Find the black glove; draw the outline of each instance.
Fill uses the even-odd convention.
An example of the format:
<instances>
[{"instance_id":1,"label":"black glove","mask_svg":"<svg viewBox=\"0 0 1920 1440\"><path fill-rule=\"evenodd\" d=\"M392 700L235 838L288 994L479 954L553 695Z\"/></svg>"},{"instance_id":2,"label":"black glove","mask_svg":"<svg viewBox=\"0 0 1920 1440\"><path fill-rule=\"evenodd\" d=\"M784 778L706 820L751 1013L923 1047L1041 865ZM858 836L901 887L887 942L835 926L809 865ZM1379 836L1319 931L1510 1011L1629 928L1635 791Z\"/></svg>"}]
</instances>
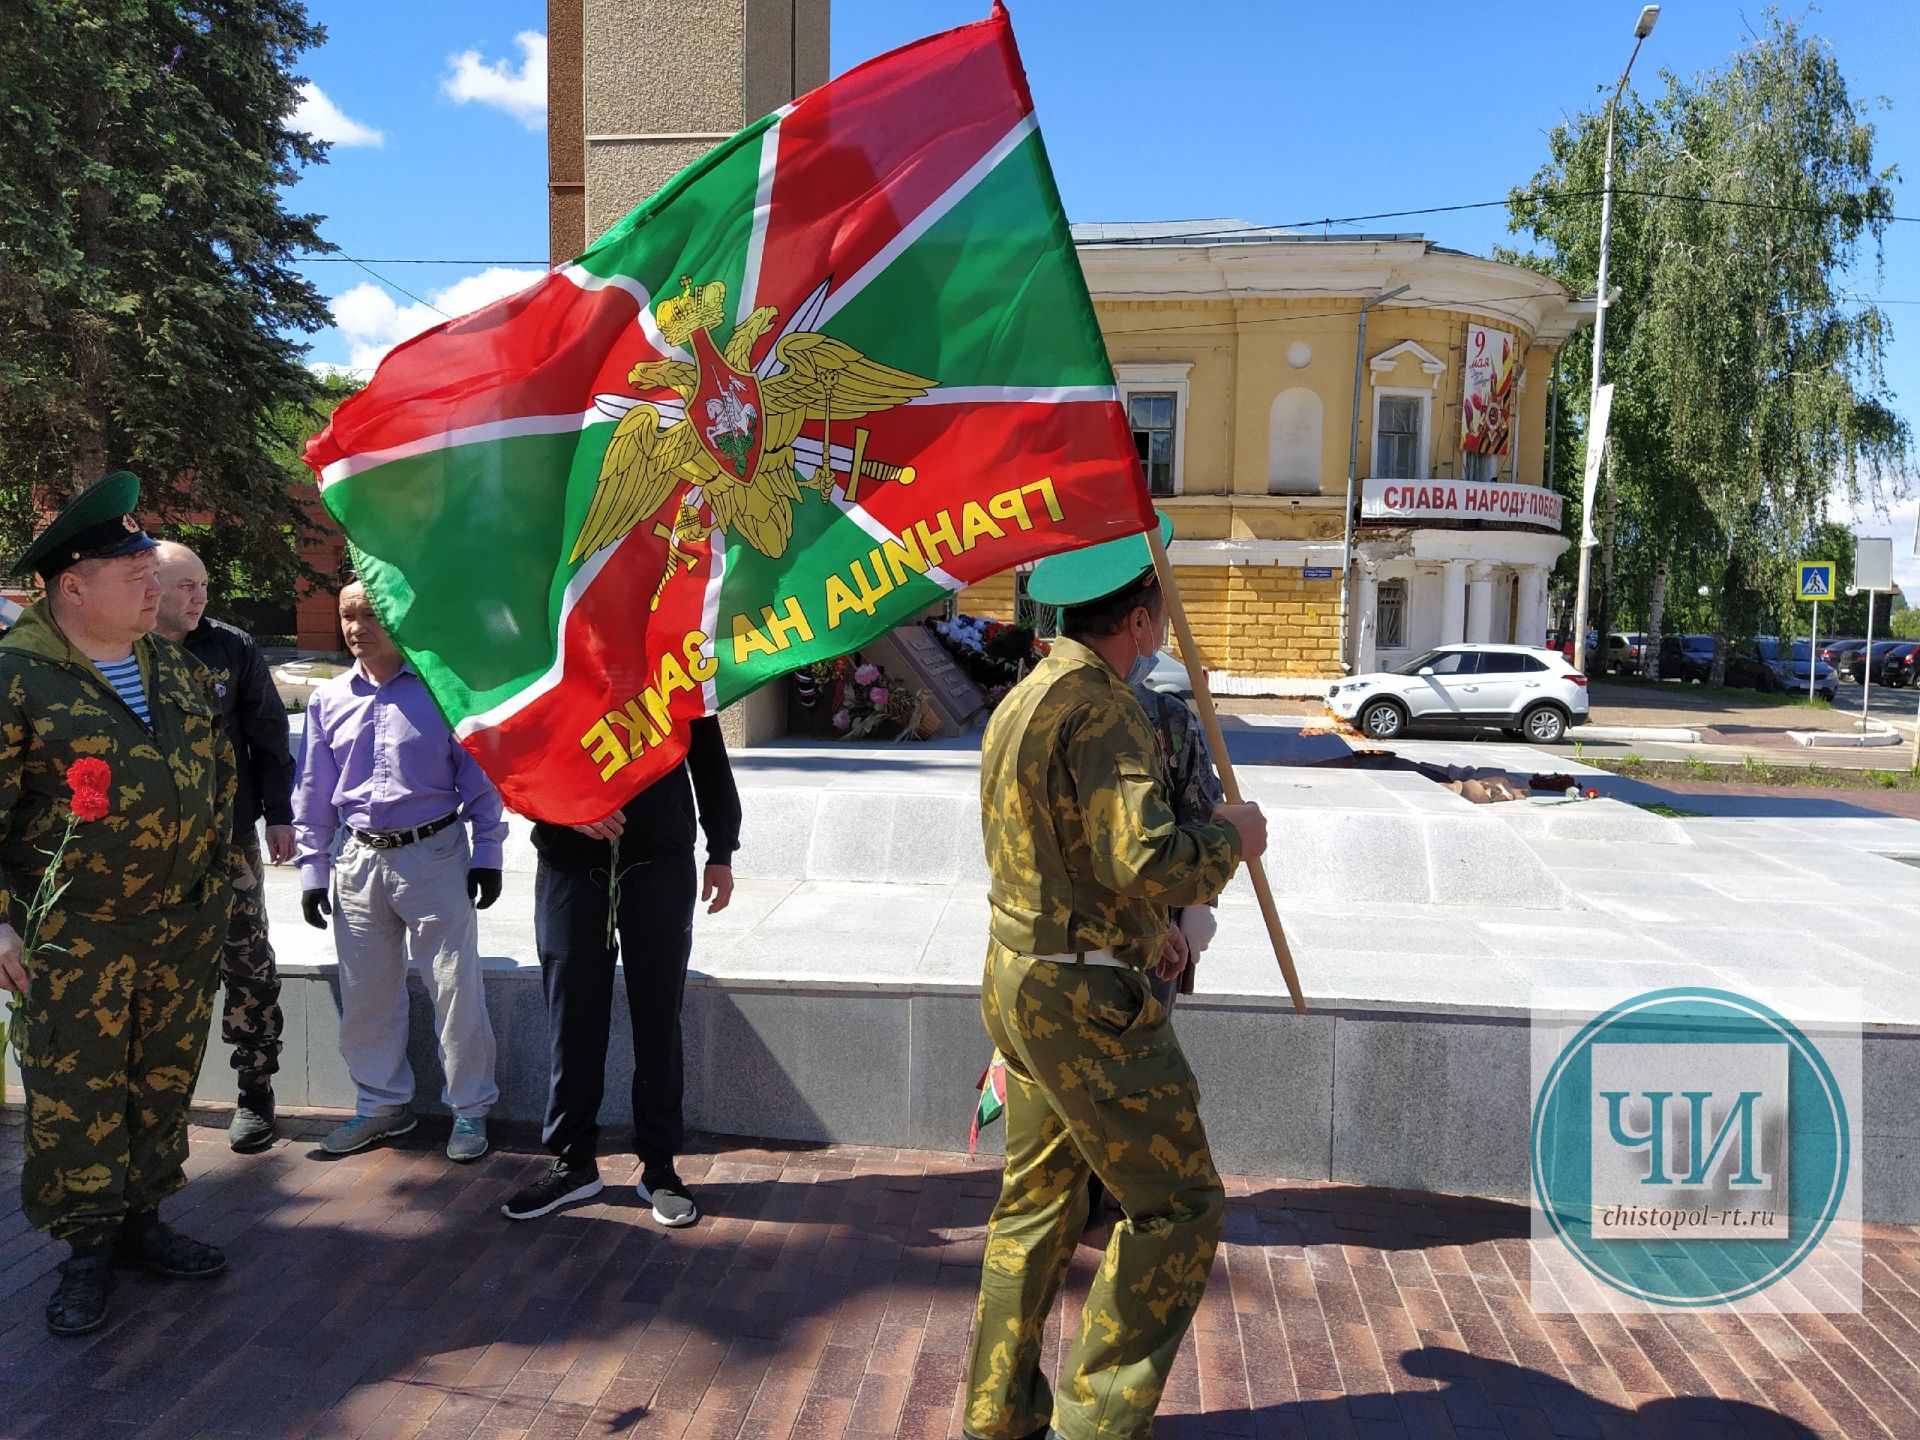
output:
<instances>
[{"instance_id":1,"label":"black glove","mask_svg":"<svg viewBox=\"0 0 1920 1440\"><path fill-rule=\"evenodd\" d=\"M474 867L469 869L467 876L469 895L477 909L487 909L498 899L502 888L502 873L499 868L487 867Z\"/></svg>"},{"instance_id":2,"label":"black glove","mask_svg":"<svg viewBox=\"0 0 1920 1440\"><path fill-rule=\"evenodd\" d=\"M324 887L303 890L301 903L303 914L307 923L312 926L323 930L327 928L326 920L322 917L332 914L328 900L328 892Z\"/></svg>"}]
</instances>

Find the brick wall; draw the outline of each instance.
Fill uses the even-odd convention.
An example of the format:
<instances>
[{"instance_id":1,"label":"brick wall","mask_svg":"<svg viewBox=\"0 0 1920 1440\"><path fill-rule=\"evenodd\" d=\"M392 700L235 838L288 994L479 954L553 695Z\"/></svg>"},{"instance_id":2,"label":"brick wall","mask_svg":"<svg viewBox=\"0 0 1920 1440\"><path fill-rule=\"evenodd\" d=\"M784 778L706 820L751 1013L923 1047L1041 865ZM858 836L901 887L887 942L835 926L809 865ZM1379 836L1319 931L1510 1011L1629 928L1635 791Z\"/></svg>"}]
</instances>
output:
<instances>
[{"instance_id":1,"label":"brick wall","mask_svg":"<svg viewBox=\"0 0 1920 1440\"><path fill-rule=\"evenodd\" d=\"M1324 677L1339 673L1338 579L1307 581L1296 567L1267 566L1180 567L1177 575L1195 637L1209 664L1217 671L1246 675ZM968 588L959 596L959 612L1010 620L1014 610L1014 583L1010 571Z\"/></svg>"},{"instance_id":2,"label":"brick wall","mask_svg":"<svg viewBox=\"0 0 1920 1440\"><path fill-rule=\"evenodd\" d=\"M1212 669L1233 674L1318 677L1338 672L1338 579L1306 581L1295 567L1271 566L1181 567L1178 578L1196 640Z\"/></svg>"},{"instance_id":3,"label":"brick wall","mask_svg":"<svg viewBox=\"0 0 1920 1440\"><path fill-rule=\"evenodd\" d=\"M1011 621L1014 617L1016 597L1014 572L1007 571L971 586L962 591L957 600L958 613Z\"/></svg>"}]
</instances>

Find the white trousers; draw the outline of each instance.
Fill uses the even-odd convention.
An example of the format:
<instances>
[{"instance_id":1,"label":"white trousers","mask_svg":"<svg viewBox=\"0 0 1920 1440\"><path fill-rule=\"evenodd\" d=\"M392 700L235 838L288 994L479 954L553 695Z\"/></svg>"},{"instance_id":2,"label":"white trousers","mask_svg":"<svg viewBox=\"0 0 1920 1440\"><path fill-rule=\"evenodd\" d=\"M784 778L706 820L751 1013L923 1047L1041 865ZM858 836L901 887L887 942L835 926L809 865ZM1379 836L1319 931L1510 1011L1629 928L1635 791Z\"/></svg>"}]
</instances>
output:
<instances>
[{"instance_id":1,"label":"white trousers","mask_svg":"<svg viewBox=\"0 0 1920 1440\"><path fill-rule=\"evenodd\" d=\"M334 866L334 937L341 975L340 1051L356 1088L359 1115L384 1115L403 1109L414 1099L415 1080L407 1055L409 1005L407 983L409 956L418 968L434 1008L440 1051L446 1078L445 1104L460 1117L483 1117L497 1100L495 1040L487 1013L475 911L468 894L469 851L465 824L457 823L410 845L380 850L349 836Z\"/></svg>"}]
</instances>

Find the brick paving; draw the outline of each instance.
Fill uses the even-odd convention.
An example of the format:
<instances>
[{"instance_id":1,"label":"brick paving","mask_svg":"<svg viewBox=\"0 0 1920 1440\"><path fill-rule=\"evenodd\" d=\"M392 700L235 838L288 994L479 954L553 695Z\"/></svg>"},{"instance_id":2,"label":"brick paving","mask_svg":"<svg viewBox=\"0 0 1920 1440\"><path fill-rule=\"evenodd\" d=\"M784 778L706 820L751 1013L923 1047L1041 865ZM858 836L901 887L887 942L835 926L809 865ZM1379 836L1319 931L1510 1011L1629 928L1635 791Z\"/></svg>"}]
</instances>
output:
<instances>
[{"instance_id":1,"label":"brick paving","mask_svg":"<svg viewBox=\"0 0 1920 1440\"><path fill-rule=\"evenodd\" d=\"M948 1154L707 1139L681 1168L707 1213L698 1227L668 1234L651 1224L627 1187L632 1162L610 1162L603 1202L518 1226L498 1217L499 1200L543 1167L532 1146L510 1144L468 1168L444 1161L444 1122L427 1122L396 1146L332 1161L314 1143L336 1118L308 1112L286 1117L283 1140L263 1157L231 1156L219 1112L196 1116L191 1186L166 1209L182 1228L228 1248L230 1273L206 1284L123 1279L108 1328L77 1342L47 1338L40 1317L58 1252L25 1227L16 1199L21 1119L14 1109L0 1121L0 1432L7 1437L343 1436L549 1440L626 1435L688 1440L953 1437L985 1218L998 1182L994 1168ZM1499 1202L1236 1177L1221 1258L1166 1395L1156 1435L1418 1440L1572 1437L1920 1436L1920 1229L1868 1227L1864 1313L1856 1316L1535 1316L1526 1305L1527 1211ZM1081 1247L1061 1310L1076 1315L1098 1252ZM1057 1313L1048 1344L1053 1369L1066 1346Z\"/></svg>"}]
</instances>

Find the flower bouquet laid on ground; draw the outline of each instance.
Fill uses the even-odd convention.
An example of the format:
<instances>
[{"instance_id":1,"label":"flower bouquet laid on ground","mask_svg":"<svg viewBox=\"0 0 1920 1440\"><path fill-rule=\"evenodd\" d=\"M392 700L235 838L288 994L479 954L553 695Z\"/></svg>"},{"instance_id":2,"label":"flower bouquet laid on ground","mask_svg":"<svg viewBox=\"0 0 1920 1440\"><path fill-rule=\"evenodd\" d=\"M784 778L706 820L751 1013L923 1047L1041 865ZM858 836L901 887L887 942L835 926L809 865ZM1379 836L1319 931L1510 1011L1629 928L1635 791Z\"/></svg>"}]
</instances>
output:
<instances>
[{"instance_id":1,"label":"flower bouquet laid on ground","mask_svg":"<svg viewBox=\"0 0 1920 1440\"><path fill-rule=\"evenodd\" d=\"M938 733L940 720L929 704L931 697L926 691L909 689L876 664L860 661L856 655L836 661L835 709L830 722L836 733L849 740L868 738L927 739Z\"/></svg>"},{"instance_id":2,"label":"flower bouquet laid on ground","mask_svg":"<svg viewBox=\"0 0 1920 1440\"><path fill-rule=\"evenodd\" d=\"M982 689L991 710L1032 666L1049 653L1049 643L1037 637L1031 628L981 617L958 615L946 620L927 620L927 628L937 637L962 671Z\"/></svg>"},{"instance_id":3,"label":"flower bouquet laid on ground","mask_svg":"<svg viewBox=\"0 0 1920 1440\"><path fill-rule=\"evenodd\" d=\"M104 760L87 756L69 766L66 777L70 792L67 818L61 838L49 855L49 861L27 906L21 938L23 966L31 977L33 956L44 951L65 954L64 948L41 938L45 920L57 904L71 881L60 876L65 856L81 824L101 819L111 811L111 769ZM11 998L0 1046L11 1047L18 1061L24 1044L22 1032L29 991ZM6 1103L4 1070L0 1068L0 1104Z\"/></svg>"}]
</instances>

